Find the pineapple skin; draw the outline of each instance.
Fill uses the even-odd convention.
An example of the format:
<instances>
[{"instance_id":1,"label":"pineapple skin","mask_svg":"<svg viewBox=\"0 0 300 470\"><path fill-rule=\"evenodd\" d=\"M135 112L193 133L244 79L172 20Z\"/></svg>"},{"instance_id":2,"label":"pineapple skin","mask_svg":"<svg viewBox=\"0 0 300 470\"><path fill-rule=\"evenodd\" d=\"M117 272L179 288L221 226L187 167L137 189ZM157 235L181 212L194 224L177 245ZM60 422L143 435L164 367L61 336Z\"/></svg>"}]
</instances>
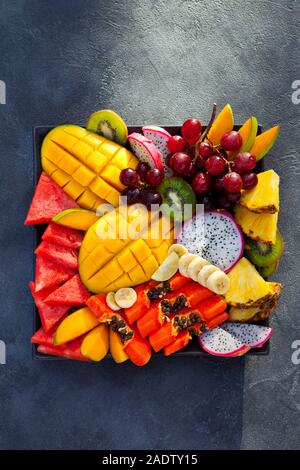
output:
<instances>
[{"instance_id":1,"label":"pineapple skin","mask_svg":"<svg viewBox=\"0 0 300 470\"><path fill-rule=\"evenodd\" d=\"M240 225L243 232L250 238L257 241L260 241L271 244L275 244L276 240L277 227L278 217L278 212L273 214L267 213L258 213L251 211L245 207L239 204L235 205L235 218L236 222Z\"/></svg>"}]
</instances>

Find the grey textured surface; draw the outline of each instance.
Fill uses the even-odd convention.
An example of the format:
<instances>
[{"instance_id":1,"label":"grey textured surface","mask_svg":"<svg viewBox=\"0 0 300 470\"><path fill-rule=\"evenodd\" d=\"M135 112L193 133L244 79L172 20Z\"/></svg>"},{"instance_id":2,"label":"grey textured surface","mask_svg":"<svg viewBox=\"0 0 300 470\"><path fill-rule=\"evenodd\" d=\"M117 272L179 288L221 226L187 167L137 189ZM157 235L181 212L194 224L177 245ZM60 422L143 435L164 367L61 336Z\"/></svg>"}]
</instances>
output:
<instances>
[{"instance_id":1,"label":"grey textured surface","mask_svg":"<svg viewBox=\"0 0 300 470\"><path fill-rule=\"evenodd\" d=\"M290 0L273 2L268 0L164 1L18 0L0 0L0 78L7 84L7 105L0 105L1 208L0 242L1 246L0 285L1 292L0 337L7 345L7 365L0 367L0 448L131 449L159 448L238 449L296 449L300 447L300 367L291 363L291 342L300 338L299 302L300 225L299 206L299 106L291 103L291 82L300 78L299 61L299 2ZM232 104L237 122L241 122L253 113L266 128L279 121L282 127L280 140L266 159L266 167L273 167L282 176L280 224L286 241L286 254L275 277L286 285L280 306L272 320L275 331L270 356L230 361L186 359L155 360L146 368L138 369L128 364L119 367L107 362L97 367L85 364L62 362L33 362L28 339L32 332L32 302L26 286L33 274L32 248L34 232L22 225L33 190L31 127L35 125L69 122L84 123L91 111L104 107L118 109L129 123L179 123L191 113L207 122L213 100L221 106L228 101Z\"/></svg>"}]
</instances>

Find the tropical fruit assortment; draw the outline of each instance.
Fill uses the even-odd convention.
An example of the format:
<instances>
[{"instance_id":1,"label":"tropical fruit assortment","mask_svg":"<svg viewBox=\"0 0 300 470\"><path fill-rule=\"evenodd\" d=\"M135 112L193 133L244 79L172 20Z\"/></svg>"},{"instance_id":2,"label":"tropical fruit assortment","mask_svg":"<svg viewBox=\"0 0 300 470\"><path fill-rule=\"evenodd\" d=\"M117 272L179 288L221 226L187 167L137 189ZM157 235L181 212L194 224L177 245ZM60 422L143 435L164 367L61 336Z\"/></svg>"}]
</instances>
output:
<instances>
[{"instance_id":1,"label":"tropical fruit assortment","mask_svg":"<svg viewBox=\"0 0 300 470\"><path fill-rule=\"evenodd\" d=\"M281 283L266 280L276 269L284 249L284 242L278 227L279 199L279 177L274 170L259 171L257 164L270 150L278 136L279 125L259 134L257 120L253 115L240 127L235 126L231 107L228 103L218 114L214 104L209 124L204 128L198 119L190 117L182 124L180 136L156 125L144 126L140 131L129 134L125 121L112 110L100 110L91 115L85 128L70 124L54 128L46 135L41 148L42 171L25 221L27 225L43 224L42 237L35 251L36 259L35 279L29 285L42 324L30 340L42 354L98 363L109 354L117 364L128 361L142 367L157 353L169 356L188 346L191 341L210 355L228 357L239 357L252 349L262 347L272 334L272 328L261 324L277 307L282 288Z\"/></svg>"}]
</instances>

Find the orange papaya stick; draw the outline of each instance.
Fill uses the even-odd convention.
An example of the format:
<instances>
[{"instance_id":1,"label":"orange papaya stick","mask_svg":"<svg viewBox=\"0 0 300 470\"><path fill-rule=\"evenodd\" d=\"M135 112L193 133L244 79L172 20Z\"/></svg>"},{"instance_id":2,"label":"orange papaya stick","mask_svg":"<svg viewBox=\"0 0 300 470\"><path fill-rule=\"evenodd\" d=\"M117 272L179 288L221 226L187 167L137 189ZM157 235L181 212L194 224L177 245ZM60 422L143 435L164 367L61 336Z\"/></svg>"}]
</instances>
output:
<instances>
[{"instance_id":1,"label":"orange papaya stick","mask_svg":"<svg viewBox=\"0 0 300 470\"><path fill-rule=\"evenodd\" d=\"M184 286L190 282L190 279L181 275L180 273L176 273L169 281L170 290L175 291L182 288Z\"/></svg>"},{"instance_id":2,"label":"orange papaya stick","mask_svg":"<svg viewBox=\"0 0 300 470\"><path fill-rule=\"evenodd\" d=\"M140 337L139 333L135 329L133 338L124 348L125 353L127 354L129 358L134 364L138 366L142 366L148 363L152 355L151 348L149 341Z\"/></svg>"},{"instance_id":3,"label":"orange papaya stick","mask_svg":"<svg viewBox=\"0 0 300 470\"><path fill-rule=\"evenodd\" d=\"M106 302L106 295L104 294L99 294L97 295L92 296L86 301L87 305L90 309L96 316L100 318L104 315L106 314L110 314L112 311L108 306Z\"/></svg>"},{"instance_id":4,"label":"orange papaya stick","mask_svg":"<svg viewBox=\"0 0 300 470\"><path fill-rule=\"evenodd\" d=\"M168 345L173 342L174 338L173 333L173 326L171 322L166 322L161 328L149 336L149 340L151 345L155 352L157 352Z\"/></svg>"},{"instance_id":5,"label":"orange papaya stick","mask_svg":"<svg viewBox=\"0 0 300 470\"><path fill-rule=\"evenodd\" d=\"M148 311L144 316L137 321L137 327L142 337L143 338L148 337L151 333L155 331L161 327L165 321L165 317L166 315L158 308L153 308Z\"/></svg>"},{"instance_id":6,"label":"orange papaya stick","mask_svg":"<svg viewBox=\"0 0 300 470\"><path fill-rule=\"evenodd\" d=\"M185 330L180 333L173 342L164 348L163 352L165 356L168 356L174 353L187 346L191 338L191 337L188 330Z\"/></svg>"},{"instance_id":7,"label":"orange papaya stick","mask_svg":"<svg viewBox=\"0 0 300 470\"><path fill-rule=\"evenodd\" d=\"M203 301L213 296L213 292L206 288L195 282L193 282L187 286L185 286L185 289L182 289L184 294L186 295L190 307L194 307L199 304L199 302Z\"/></svg>"},{"instance_id":8,"label":"orange papaya stick","mask_svg":"<svg viewBox=\"0 0 300 470\"><path fill-rule=\"evenodd\" d=\"M145 288L145 284L142 285L137 287L135 290L137 294L137 300L133 306L129 308L124 309L125 315L128 322L131 325L147 312L150 306L150 302L147 296L147 292Z\"/></svg>"},{"instance_id":9,"label":"orange papaya stick","mask_svg":"<svg viewBox=\"0 0 300 470\"><path fill-rule=\"evenodd\" d=\"M207 327L210 329L211 329L223 323L229 319L229 316L227 312L225 311L219 315L215 317L210 321L207 323Z\"/></svg>"},{"instance_id":10,"label":"orange papaya stick","mask_svg":"<svg viewBox=\"0 0 300 470\"><path fill-rule=\"evenodd\" d=\"M220 297L215 295L216 296L214 296L203 301L199 303L197 307L200 311L204 320L208 322L226 309L227 305L225 301Z\"/></svg>"}]
</instances>

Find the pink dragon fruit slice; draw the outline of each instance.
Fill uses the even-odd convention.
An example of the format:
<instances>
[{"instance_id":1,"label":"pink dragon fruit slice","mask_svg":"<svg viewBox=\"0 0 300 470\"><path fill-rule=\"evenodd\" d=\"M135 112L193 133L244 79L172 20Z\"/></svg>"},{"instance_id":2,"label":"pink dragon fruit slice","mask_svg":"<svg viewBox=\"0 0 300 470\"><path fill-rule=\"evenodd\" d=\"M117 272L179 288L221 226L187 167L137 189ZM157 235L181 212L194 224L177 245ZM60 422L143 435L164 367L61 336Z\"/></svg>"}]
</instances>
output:
<instances>
[{"instance_id":1,"label":"pink dragon fruit slice","mask_svg":"<svg viewBox=\"0 0 300 470\"><path fill-rule=\"evenodd\" d=\"M204 350L211 355L225 357L233 357L239 355L248 351L250 347L248 347L222 328L216 326L216 328L209 330L202 335L198 339L199 343Z\"/></svg>"},{"instance_id":2,"label":"pink dragon fruit slice","mask_svg":"<svg viewBox=\"0 0 300 470\"><path fill-rule=\"evenodd\" d=\"M169 152L167 144L172 135L168 131L161 127L155 126L143 126L142 130L145 137L153 142L156 148L157 148L161 155L164 168L165 176L172 176L173 172L166 164L168 156L170 152Z\"/></svg>"},{"instance_id":3,"label":"pink dragon fruit slice","mask_svg":"<svg viewBox=\"0 0 300 470\"><path fill-rule=\"evenodd\" d=\"M177 242L184 245L192 253L198 254L209 261L212 264L227 272L232 268L243 255L244 247L244 237L239 227L229 212L225 211L211 211L203 213L198 213L192 218L186 221L181 232L177 238Z\"/></svg>"},{"instance_id":4,"label":"pink dragon fruit slice","mask_svg":"<svg viewBox=\"0 0 300 470\"><path fill-rule=\"evenodd\" d=\"M128 140L132 150L140 162L144 162L148 164L152 168L157 168L163 172L164 170L161 155L160 153L151 140L147 139L146 137L141 134L137 133L133 133L128 136Z\"/></svg>"},{"instance_id":5,"label":"pink dragon fruit slice","mask_svg":"<svg viewBox=\"0 0 300 470\"><path fill-rule=\"evenodd\" d=\"M269 340L272 335L272 328L264 326L251 324L231 323L227 323L222 326L222 330L223 329L230 334L239 341L252 348L258 348L262 347L265 342Z\"/></svg>"}]
</instances>

